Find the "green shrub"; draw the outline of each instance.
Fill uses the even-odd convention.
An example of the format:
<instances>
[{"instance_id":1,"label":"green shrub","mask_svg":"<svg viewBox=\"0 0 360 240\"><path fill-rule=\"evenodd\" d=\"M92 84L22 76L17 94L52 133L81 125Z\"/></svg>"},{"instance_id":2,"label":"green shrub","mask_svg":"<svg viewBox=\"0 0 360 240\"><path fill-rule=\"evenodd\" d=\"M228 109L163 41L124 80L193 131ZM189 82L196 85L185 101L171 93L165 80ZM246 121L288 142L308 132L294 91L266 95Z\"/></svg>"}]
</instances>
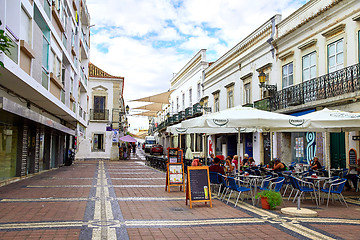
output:
<instances>
[{"instance_id":1,"label":"green shrub","mask_svg":"<svg viewBox=\"0 0 360 240\"><path fill-rule=\"evenodd\" d=\"M281 205L282 201L282 197L280 193L272 190L265 190L258 193L257 192L256 199L264 197L265 198L267 198L270 208L271 209L275 209L275 207Z\"/></svg>"}]
</instances>

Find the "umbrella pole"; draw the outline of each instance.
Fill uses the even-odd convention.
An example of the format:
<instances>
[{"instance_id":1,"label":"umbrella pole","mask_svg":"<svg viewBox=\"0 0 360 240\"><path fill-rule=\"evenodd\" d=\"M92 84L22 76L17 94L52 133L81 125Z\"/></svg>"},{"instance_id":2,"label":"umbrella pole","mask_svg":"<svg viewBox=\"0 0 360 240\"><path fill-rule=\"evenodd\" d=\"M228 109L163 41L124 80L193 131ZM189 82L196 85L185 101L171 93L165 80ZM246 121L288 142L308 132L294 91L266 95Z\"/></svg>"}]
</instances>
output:
<instances>
[{"instance_id":1,"label":"umbrella pole","mask_svg":"<svg viewBox=\"0 0 360 240\"><path fill-rule=\"evenodd\" d=\"M325 151L325 160L328 170L328 174L329 178L331 177L330 162L330 158L328 153L329 149L328 147L324 147L326 148ZM326 132L325 131L323 138L324 138L324 142L325 142L324 146L330 146L330 144L328 144L328 134L330 133Z\"/></svg>"},{"instance_id":2,"label":"umbrella pole","mask_svg":"<svg viewBox=\"0 0 360 240\"><path fill-rule=\"evenodd\" d=\"M237 140L238 146L238 165L237 163L238 169L239 174L240 172L240 149L241 151L240 140L241 136L240 127L238 129L238 142Z\"/></svg>"},{"instance_id":3,"label":"umbrella pole","mask_svg":"<svg viewBox=\"0 0 360 240\"><path fill-rule=\"evenodd\" d=\"M207 157L208 159L207 152L208 152L207 147L208 142L207 141L207 134L205 133L203 137L204 137L204 142L203 140L204 144L204 156L205 160L204 158L205 164L206 165L208 165Z\"/></svg>"}]
</instances>

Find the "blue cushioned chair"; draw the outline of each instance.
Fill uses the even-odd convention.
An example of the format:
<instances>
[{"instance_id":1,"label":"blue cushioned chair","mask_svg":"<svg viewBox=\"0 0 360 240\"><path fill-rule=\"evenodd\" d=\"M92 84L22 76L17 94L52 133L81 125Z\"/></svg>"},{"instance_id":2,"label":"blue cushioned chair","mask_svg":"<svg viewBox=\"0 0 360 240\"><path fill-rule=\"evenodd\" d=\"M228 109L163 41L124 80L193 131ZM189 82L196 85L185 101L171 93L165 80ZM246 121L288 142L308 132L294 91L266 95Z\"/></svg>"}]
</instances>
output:
<instances>
[{"instance_id":1,"label":"blue cushioned chair","mask_svg":"<svg viewBox=\"0 0 360 240\"><path fill-rule=\"evenodd\" d=\"M233 191L235 191L239 192L237 199L235 203L235 207L236 207L240 196L242 192L248 192L252 190L250 188L242 187L238 185L237 186L236 180L232 177L228 177L227 180L228 180L228 184L230 191L229 198L228 196L227 205L228 203L230 198Z\"/></svg>"},{"instance_id":2,"label":"blue cushioned chair","mask_svg":"<svg viewBox=\"0 0 360 240\"><path fill-rule=\"evenodd\" d=\"M334 200L334 196L332 195L336 194L342 197L342 199L347 207L349 207L348 206L342 194L342 192L344 188L345 184L347 180L347 179L344 178L333 181L330 185L329 188L321 188L321 191L328 194L327 204L327 208L328 206L330 197L330 193L332 196L333 202ZM343 204L341 201L340 197L339 196L339 200L341 204Z\"/></svg>"}]
</instances>

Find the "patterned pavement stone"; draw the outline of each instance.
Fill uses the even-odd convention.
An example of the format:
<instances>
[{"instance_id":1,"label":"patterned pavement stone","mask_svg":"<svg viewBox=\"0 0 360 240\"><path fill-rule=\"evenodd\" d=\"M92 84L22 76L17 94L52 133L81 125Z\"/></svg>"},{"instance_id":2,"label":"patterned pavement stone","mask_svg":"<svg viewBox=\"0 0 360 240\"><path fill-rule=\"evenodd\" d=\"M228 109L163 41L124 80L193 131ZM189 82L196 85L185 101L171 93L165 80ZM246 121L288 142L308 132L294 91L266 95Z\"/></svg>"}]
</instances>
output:
<instances>
[{"instance_id":1,"label":"patterned pavement stone","mask_svg":"<svg viewBox=\"0 0 360 240\"><path fill-rule=\"evenodd\" d=\"M301 203L301 207L306 207L318 212L318 217L307 218L282 215L279 208L273 211L263 210L249 200L241 201L235 209L235 193L227 205L213 194L213 206L197 203L191 209L185 203L185 193L177 187L172 187L170 192L165 191L165 174L144 164L145 159L142 151L138 151L136 155L131 155L131 160L119 161L79 161L71 166L49 171L5 186L0 187L0 239L189 239L358 239L360 235L360 209L359 192L346 192L345 194L349 207L343 206L337 201L329 204L328 208L323 204L318 207L307 196ZM291 201L283 201L287 208L297 205Z\"/></svg>"}]
</instances>

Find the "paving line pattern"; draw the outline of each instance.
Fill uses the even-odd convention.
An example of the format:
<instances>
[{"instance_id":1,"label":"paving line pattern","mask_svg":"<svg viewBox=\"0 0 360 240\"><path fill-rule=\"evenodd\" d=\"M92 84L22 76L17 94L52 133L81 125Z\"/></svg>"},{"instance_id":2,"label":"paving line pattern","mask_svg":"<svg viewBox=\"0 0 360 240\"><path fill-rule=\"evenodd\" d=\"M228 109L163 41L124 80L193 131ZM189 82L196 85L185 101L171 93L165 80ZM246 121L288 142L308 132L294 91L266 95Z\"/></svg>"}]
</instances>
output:
<instances>
[{"instance_id":1,"label":"paving line pattern","mask_svg":"<svg viewBox=\"0 0 360 240\"><path fill-rule=\"evenodd\" d=\"M121 201L183 201L184 197L118 197L115 195L114 188L121 187L142 188L155 187L164 187L164 185L113 185L111 180L129 180L134 178L110 178L109 173L116 175L113 170L109 171L103 161L99 161L95 176L91 185L64 185L34 186L28 185L27 187L40 187L44 188L49 187L91 187L89 198L52 198L4 199L0 199L0 202L58 202L89 201L83 221L52 221L21 223L0 223L0 230L40 229L83 228L79 239L129 239L126 228L161 228L208 226L212 227L231 224L236 225L263 224L268 224L303 239L337 239L333 235L308 226L310 224L335 224L360 226L360 219L354 219L321 218L317 217L312 218L300 217L290 217L282 215L269 211L257 208L245 202L241 202L235 209L248 213L251 217L210 219L182 220L125 220L122 215L118 202ZM360 204L360 200L351 199L350 203L355 204ZM76 179L92 179L90 178L73 178ZM153 179L166 179L162 177ZM230 203L235 204L231 198ZM148 171L152 168L146 167ZM139 181L141 178L135 177ZM213 199L217 199L215 195Z\"/></svg>"}]
</instances>

